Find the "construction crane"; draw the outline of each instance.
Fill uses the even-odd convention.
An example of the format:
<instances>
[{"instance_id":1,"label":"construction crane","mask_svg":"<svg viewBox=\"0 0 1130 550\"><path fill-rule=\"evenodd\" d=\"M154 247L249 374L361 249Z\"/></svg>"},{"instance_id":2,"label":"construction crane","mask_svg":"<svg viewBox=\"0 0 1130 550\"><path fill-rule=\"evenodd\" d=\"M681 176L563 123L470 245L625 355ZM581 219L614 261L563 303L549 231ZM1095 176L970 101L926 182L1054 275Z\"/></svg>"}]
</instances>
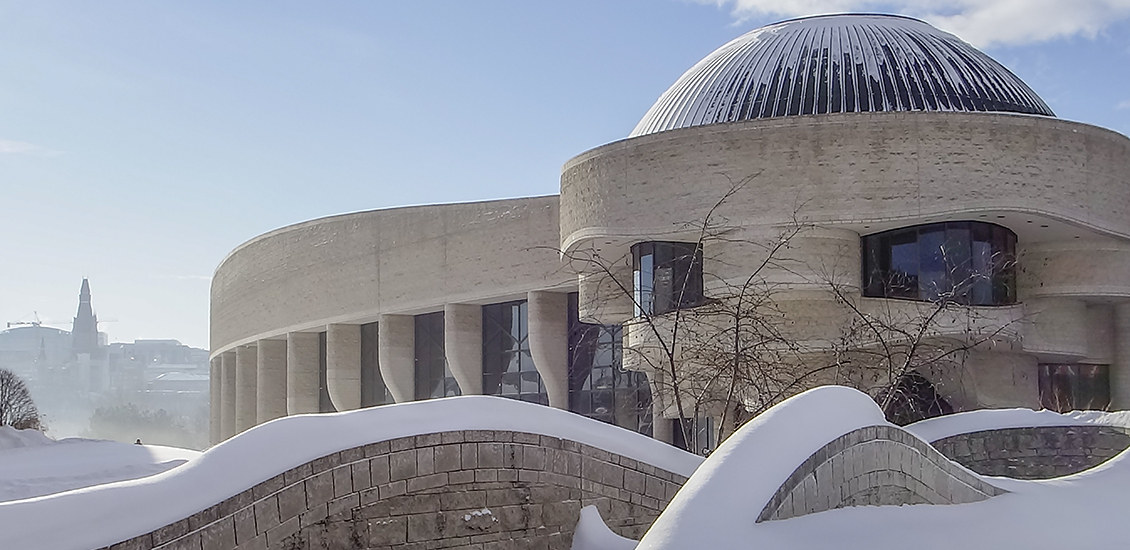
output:
<instances>
[{"instance_id":1,"label":"construction crane","mask_svg":"<svg viewBox=\"0 0 1130 550\"><path fill-rule=\"evenodd\" d=\"M11 328L14 326L33 326L38 327L42 324L38 315L34 310L32 316L34 320L32 321L21 321L7 322L7 328Z\"/></svg>"}]
</instances>

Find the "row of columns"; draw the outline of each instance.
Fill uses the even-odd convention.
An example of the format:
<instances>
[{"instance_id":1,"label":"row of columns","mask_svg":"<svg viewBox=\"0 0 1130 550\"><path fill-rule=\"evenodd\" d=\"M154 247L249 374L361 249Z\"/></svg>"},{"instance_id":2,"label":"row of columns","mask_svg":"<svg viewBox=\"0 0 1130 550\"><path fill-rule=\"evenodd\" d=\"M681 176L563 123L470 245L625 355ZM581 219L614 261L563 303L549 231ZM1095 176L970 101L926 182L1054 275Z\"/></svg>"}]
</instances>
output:
<instances>
[{"instance_id":1,"label":"row of columns","mask_svg":"<svg viewBox=\"0 0 1130 550\"><path fill-rule=\"evenodd\" d=\"M287 334L285 339L265 339L218 354L211 362L211 437L214 445L256 425L287 415L320 412L320 337L318 333L296 332ZM568 294L537 291L528 294L528 331L531 354L544 383L551 407L568 408ZM444 346L448 364L464 395L482 394L482 309L480 305L448 304L444 308ZM377 329L379 370L385 384L396 403L415 400L415 317L410 315L380 315ZM335 409L341 411L361 408L361 325L331 324L326 329L326 390Z\"/></svg>"}]
</instances>

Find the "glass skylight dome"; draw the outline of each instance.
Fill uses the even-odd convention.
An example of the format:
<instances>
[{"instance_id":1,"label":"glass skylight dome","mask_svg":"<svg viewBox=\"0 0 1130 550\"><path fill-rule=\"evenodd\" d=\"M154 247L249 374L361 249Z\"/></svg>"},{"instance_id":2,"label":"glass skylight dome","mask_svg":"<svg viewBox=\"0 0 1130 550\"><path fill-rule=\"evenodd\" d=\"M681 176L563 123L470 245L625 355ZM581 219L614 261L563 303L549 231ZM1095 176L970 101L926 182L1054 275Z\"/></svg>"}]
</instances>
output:
<instances>
[{"instance_id":1,"label":"glass skylight dome","mask_svg":"<svg viewBox=\"0 0 1130 550\"><path fill-rule=\"evenodd\" d=\"M924 22L903 16L868 14L822 15L790 20L756 29L717 49L681 76L656 102L631 133L631 137L680 128L774 117L847 112L907 111L1006 112L1053 116L1053 112L1031 88L999 63L967 43Z\"/></svg>"}]
</instances>

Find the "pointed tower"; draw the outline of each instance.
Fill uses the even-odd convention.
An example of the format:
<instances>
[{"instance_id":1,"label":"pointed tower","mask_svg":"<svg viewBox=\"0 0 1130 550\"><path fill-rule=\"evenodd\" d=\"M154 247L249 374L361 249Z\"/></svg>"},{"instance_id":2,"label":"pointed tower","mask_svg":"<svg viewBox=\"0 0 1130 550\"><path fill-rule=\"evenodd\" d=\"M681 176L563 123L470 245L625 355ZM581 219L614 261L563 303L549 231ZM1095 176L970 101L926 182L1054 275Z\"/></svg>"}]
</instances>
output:
<instances>
[{"instance_id":1,"label":"pointed tower","mask_svg":"<svg viewBox=\"0 0 1130 550\"><path fill-rule=\"evenodd\" d=\"M79 305L77 313L73 321L72 332L72 354L79 354L85 353L94 355L99 351L98 340L97 318L92 309L91 302L91 297L88 280L84 278L82 282L79 298Z\"/></svg>"}]
</instances>

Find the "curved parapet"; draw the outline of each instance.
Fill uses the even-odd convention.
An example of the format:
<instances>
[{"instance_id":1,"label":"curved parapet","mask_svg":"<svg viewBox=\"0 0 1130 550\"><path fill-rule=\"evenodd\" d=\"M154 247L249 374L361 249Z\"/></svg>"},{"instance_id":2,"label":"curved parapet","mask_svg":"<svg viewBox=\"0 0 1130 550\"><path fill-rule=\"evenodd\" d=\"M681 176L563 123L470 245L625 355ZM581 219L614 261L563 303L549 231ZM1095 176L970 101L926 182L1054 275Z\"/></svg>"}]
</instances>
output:
<instances>
[{"instance_id":1,"label":"curved parapet","mask_svg":"<svg viewBox=\"0 0 1130 550\"><path fill-rule=\"evenodd\" d=\"M649 438L556 409L500 398L475 396L393 405L346 413L287 417L256 427L213 448L188 465L157 476L0 505L0 530L13 548L72 549L109 547L115 549L213 549L301 547L359 541L360 547L382 548L414 542L454 545L460 541L517 539L540 545L561 539L566 547L582 506L595 505L620 535L639 537L702 459ZM58 518L67 518L67 529L52 527Z\"/></svg>"},{"instance_id":2,"label":"curved parapet","mask_svg":"<svg viewBox=\"0 0 1130 550\"><path fill-rule=\"evenodd\" d=\"M715 451L691 477L640 542L639 549L728 548L736 538L756 545L755 534L781 522L771 521L811 515L839 508L876 505L951 504L975 502L1008 492L953 463L908 432L886 422L881 410L868 395L848 387L828 386L804 392L785 401L746 424Z\"/></svg>"},{"instance_id":3,"label":"curved parapet","mask_svg":"<svg viewBox=\"0 0 1130 550\"><path fill-rule=\"evenodd\" d=\"M960 504L980 501L1006 492L963 470L922 440L897 427L879 425L854 430L832 441L812 455L794 471L761 511L757 522L785 519L833 509L863 505Z\"/></svg>"}]
</instances>

